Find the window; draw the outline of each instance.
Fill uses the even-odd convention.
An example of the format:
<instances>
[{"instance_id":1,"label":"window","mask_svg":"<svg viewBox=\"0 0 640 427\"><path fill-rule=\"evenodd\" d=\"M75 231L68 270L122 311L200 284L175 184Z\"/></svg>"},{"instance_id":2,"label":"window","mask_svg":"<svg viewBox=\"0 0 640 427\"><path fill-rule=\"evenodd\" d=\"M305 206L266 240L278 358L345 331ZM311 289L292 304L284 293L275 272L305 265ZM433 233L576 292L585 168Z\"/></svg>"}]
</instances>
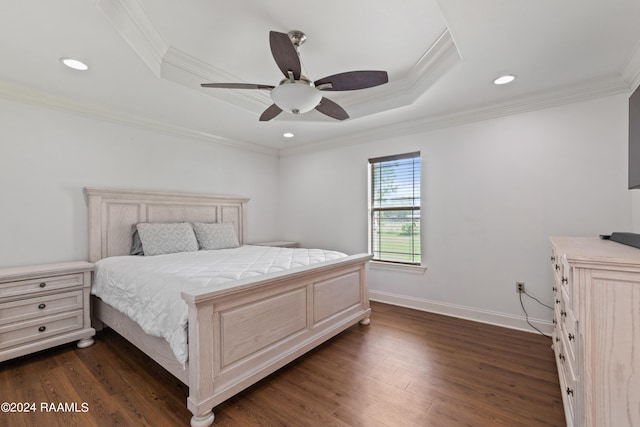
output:
<instances>
[{"instance_id":1,"label":"window","mask_svg":"<svg viewBox=\"0 0 640 427\"><path fill-rule=\"evenodd\" d=\"M419 152L369 159L370 169L370 251L373 255L373 260L396 263L420 265L421 261L420 228L420 215L421 195L420 186L421 164Z\"/></svg>"}]
</instances>

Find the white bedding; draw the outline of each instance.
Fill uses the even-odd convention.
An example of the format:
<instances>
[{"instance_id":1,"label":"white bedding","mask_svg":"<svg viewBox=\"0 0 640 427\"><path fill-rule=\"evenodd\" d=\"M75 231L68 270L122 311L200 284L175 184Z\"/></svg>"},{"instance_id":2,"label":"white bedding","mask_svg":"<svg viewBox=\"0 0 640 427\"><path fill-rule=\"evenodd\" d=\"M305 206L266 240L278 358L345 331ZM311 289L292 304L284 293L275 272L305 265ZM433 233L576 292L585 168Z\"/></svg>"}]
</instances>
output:
<instances>
[{"instance_id":1,"label":"white bedding","mask_svg":"<svg viewBox=\"0 0 640 427\"><path fill-rule=\"evenodd\" d=\"M182 290L206 288L214 290L232 281L295 268L345 257L344 253L317 249L299 249L257 246L244 246L233 249L207 250L151 256L120 256L107 258L97 261L91 293L137 322L146 333L166 339L179 362L184 364L188 358L187 335L188 307L181 297Z\"/></svg>"}]
</instances>

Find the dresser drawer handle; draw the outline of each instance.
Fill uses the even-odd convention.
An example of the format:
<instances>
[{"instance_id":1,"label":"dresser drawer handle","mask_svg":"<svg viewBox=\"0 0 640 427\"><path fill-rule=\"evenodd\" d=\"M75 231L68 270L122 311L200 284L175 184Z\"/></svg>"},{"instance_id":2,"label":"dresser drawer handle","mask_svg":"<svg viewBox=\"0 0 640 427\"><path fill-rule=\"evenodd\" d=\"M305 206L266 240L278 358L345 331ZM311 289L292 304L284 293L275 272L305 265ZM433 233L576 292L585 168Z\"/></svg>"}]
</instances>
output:
<instances>
[{"instance_id":1,"label":"dresser drawer handle","mask_svg":"<svg viewBox=\"0 0 640 427\"><path fill-rule=\"evenodd\" d=\"M555 294L557 291L557 287L554 286L552 289Z\"/></svg>"},{"instance_id":2,"label":"dresser drawer handle","mask_svg":"<svg viewBox=\"0 0 640 427\"><path fill-rule=\"evenodd\" d=\"M560 267L557 263L555 266L555 270L558 271L560 270Z\"/></svg>"},{"instance_id":3,"label":"dresser drawer handle","mask_svg":"<svg viewBox=\"0 0 640 427\"><path fill-rule=\"evenodd\" d=\"M567 284L568 283L568 279L566 277L562 277L561 281L562 281L563 284Z\"/></svg>"},{"instance_id":4,"label":"dresser drawer handle","mask_svg":"<svg viewBox=\"0 0 640 427\"><path fill-rule=\"evenodd\" d=\"M568 335L568 339L571 341L572 341L576 338L575 337L573 334L569 333Z\"/></svg>"},{"instance_id":5,"label":"dresser drawer handle","mask_svg":"<svg viewBox=\"0 0 640 427\"><path fill-rule=\"evenodd\" d=\"M555 326L557 323L556 319L554 318L552 321Z\"/></svg>"},{"instance_id":6,"label":"dresser drawer handle","mask_svg":"<svg viewBox=\"0 0 640 427\"><path fill-rule=\"evenodd\" d=\"M559 299L555 299L555 303L558 304L560 303L560 300Z\"/></svg>"},{"instance_id":7,"label":"dresser drawer handle","mask_svg":"<svg viewBox=\"0 0 640 427\"><path fill-rule=\"evenodd\" d=\"M46 282L41 282L39 285L40 288L42 288L46 287Z\"/></svg>"},{"instance_id":8,"label":"dresser drawer handle","mask_svg":"<svg viewBox=\"0 0 640 427\"><path fill-rule=\"evenodd\" d=\"M559 352L559 356L558 356L560 360L564 361L565 359L565 358L564 354L560 353Z\"/></svg>"},{"instance_id":9,"label":"dresser drawer handle","mask_svg":"<svg viewBox=\"0 0 640 427\"><path fill-rule=\"evenodd\" d=\"M558 342L560 341L560 338L559 337L555 337L555 341Z\"/></svg>"},{"instance_id":10,"label":"dresser drawer handle","mask_svg":"<svg viewBox=\"0 0 640 427\"><path fill-rule=\"evenodd\" d=\"M556 261L556 257L555 256L551 256L551 261L554 262Z\"/></svg>"},{"instance_id":11,"label":"dresser drawer handle","mask_svg":"<svg viewBox=\"0 0 640 427\"><path fill-rule=\"evenodd\" d=\"M567 312L563 310L560 311L561 316L567 317L565 316L567 316Z\"/></svg>"},{"instance_id":12,"label":"dresser drawer handle","mask_svg":"<svg viewBox=\"0 0 640 427\"><path fill-rule=\"evenodd\" d=\"M44 332L46 330L46 326L40 326L38 329L39 332Z\"/></svg>"},{"instance_id":13,"label":"dresser drawer handle","mask_svg":"<svg viewBox=\"0 0 640 427\"><path fill-rule=\"evenodd\" d=\"M574 390L571 388L567 387L566 391L567 393L567 395L572 395L574 394Z\"/></svg>"},{"instance_id":14,"label":"dresser drawer handle","mask_svg":"<svg viewBox=\"0 0 640 427\"><path fill-rule=\"evenodd\" d=\"M46 306L46 304L42 303L38 305L38 309L44 309Z\"/></svg>"}]
</instances>

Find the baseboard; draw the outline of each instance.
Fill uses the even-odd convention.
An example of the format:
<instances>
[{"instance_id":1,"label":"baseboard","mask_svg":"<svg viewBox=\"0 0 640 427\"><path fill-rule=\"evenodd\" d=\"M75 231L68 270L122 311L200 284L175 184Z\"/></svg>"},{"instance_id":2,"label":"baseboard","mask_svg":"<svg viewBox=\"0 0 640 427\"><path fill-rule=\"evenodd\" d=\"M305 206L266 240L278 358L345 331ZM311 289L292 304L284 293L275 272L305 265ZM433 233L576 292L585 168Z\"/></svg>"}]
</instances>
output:
<instances>
[{"instance_id":1,"label":"baseboard","mask_svg":"<svg viewBox=\"0 0 640 427\"><path fill-rule=\"evenodd\" d=\"M384 292L382 291L370 290L369 293L370 300L413 309L465 319L528 332L539 333L529 325L528 325L524 316L517 316L485 310L470 307L451 304ZM550 336L553 329L553 324L549 321L529 317L529 322L545 334Z\"/></svg>"}]
</instances>

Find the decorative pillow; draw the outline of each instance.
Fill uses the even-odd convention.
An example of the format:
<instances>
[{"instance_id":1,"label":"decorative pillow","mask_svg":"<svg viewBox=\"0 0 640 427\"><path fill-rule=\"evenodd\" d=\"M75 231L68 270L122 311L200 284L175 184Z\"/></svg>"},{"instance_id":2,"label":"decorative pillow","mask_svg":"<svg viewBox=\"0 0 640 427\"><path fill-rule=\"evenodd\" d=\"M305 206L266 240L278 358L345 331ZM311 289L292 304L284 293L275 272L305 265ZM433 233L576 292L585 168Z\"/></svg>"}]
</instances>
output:
<instances>
[{"instance_id":1,"label":"decorative pillow","mask_svg":"<svg viewBox=\"0 0 640 427\"><path fill-rule=\"evenodd\" d=\"M235 230L235 227L233 223L192 223L200 249L209 250L217 249L236 248L240 246Z\"/></svg>"},{"instance_id":2,"label":"decorative pillow","mask_svg":"<svg viewBox=\"0 0 640 427\"><path fill-rule=\"evenodd\" d=\"M144 253L141 240L140 239L139 234L137 230L137 224L133 224L135 225L132 225L132 243L130 251L130 255L134 255L139 256L144 255Z\"/></svg>"},{"instance_id":3,"label":"decorative pillow","mask_svg":"<svg viewBox=\"0 0 640 427\"><path fill-rule=\"evenodd\" d=\"M193 230L191 224L187 223L139 223L136 227L140 238L145 256L194 251L198 251L198 244Z\"/></svg>"}]
</instances>

